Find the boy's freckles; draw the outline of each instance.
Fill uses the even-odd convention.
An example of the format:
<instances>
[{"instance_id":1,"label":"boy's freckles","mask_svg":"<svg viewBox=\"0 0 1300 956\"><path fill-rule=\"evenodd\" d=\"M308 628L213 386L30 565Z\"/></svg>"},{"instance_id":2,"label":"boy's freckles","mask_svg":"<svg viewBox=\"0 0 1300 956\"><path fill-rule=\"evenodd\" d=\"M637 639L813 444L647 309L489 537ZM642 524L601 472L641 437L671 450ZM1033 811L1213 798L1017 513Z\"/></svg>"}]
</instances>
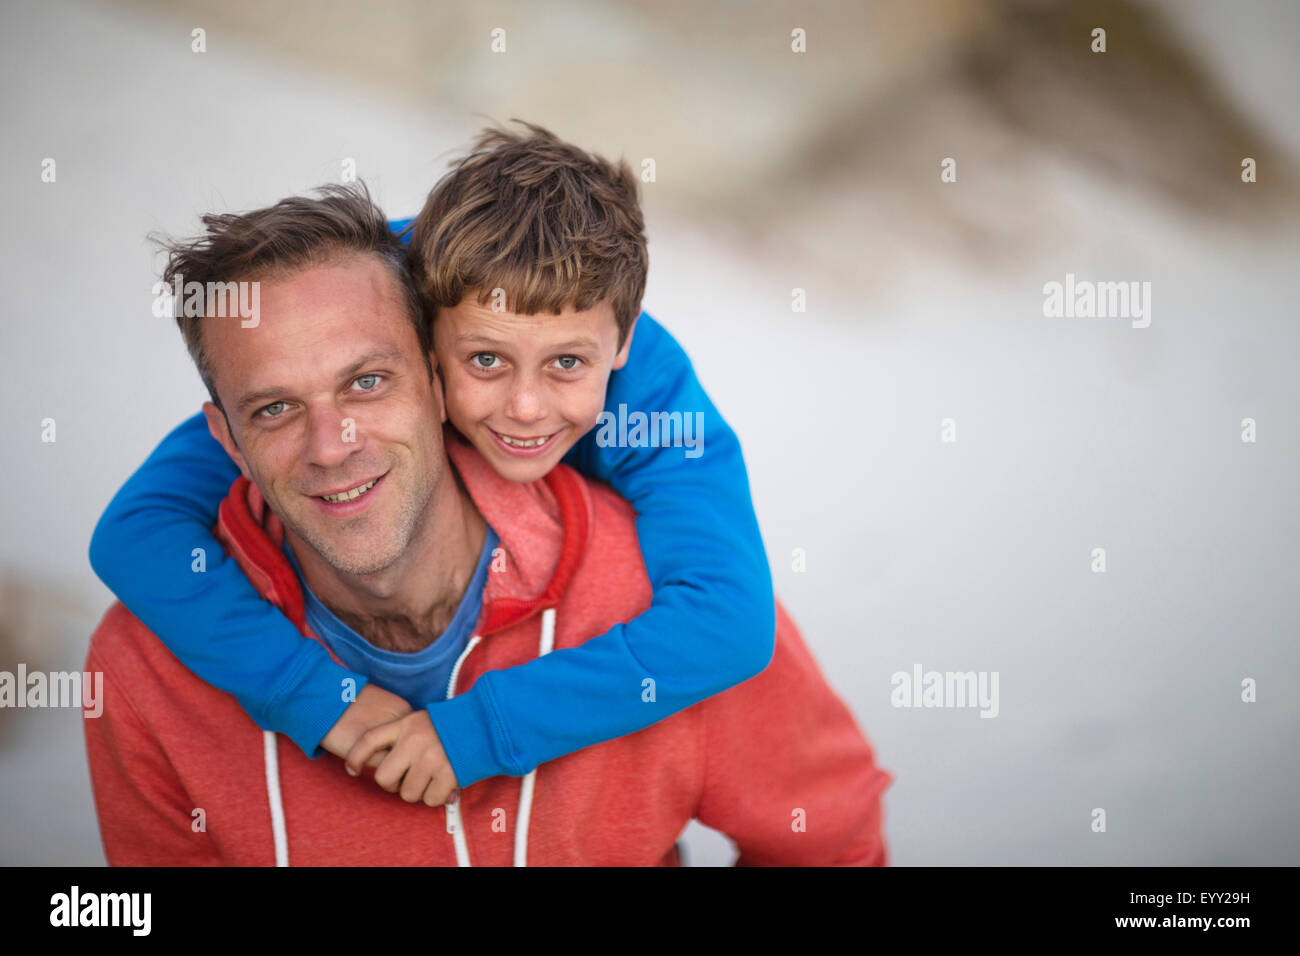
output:
<instances>
[{"instance_id":1,"label":"boy's freckles","mask_svg":"<svg viewBox=\"0 0 1300 956\"><path fill-rule=\"evenodd\" d=\"M619 346L619 328L608 302L583 311L567 308L558 315L545 312L533 315L499 312L478 304L472 294L455 307L440 309L434 325L435 348L445 379L448 418L504 478L525 483L543 477L596 422L604 406L609 374L626 360L626 349Z\"/></svg>"}]
</instances>

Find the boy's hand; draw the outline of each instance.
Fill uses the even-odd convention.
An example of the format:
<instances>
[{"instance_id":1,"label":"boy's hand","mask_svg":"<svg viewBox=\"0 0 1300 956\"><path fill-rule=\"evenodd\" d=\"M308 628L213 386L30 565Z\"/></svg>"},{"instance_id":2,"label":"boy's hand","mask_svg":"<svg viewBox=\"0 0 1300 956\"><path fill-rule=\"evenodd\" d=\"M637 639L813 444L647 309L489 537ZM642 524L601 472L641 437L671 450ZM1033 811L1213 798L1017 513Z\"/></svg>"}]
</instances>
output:
<instances>
[{"instance_id":1,"label":"boy's hand","mask_svg":"<svg viewBox=\"0 0 1300 956\"><path fill-rule=\"evenodd\" d=\"M410 804L421 800L430 807L441 806L458 795L458 783L427 710L422 708L364 732L346 757L347 771L356 776L363 767L382 758L375 775L375 782L388 792L400 791L401 798Z\"/></svg>"},{"instance_id":2,"label":"boy's hand","mask_svg":"<svg viewBox=\"0 0 1300 956\"><path fill-rule=\"evenodd\" d=\"M411 707L403 698L384 689L371 682L366 684L321 742L321 747L330 753L345 759L357 742L366 731L402 717L411 712ZM374 753L368 765L378 767L385 755L381 753Z\"/></svg>"}]
</instances>

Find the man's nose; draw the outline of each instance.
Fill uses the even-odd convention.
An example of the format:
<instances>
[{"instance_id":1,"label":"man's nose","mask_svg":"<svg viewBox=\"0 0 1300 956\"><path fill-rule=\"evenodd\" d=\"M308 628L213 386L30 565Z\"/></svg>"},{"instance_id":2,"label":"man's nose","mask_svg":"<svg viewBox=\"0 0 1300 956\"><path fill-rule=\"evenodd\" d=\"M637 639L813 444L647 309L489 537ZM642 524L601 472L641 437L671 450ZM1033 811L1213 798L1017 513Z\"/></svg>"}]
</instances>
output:
<instances>
[{"instance_id":1,"label":"man's nose","mask_svg":"<svg viewBox=\"0 0 1300 956\"><path fill-rule=\"evenodd\" d=\"M331 403L311 408L308 413L307 445L304 457L307 463L323 468L335 468L341 466L351 454L360 448L364 440L360 429L354 420L342 414L339 408Z\"/></svg>"},{"instance_id":2,"label":"man's nose","mask_svg":"<svg viewBox=\"0 0 1300 956\"><path fill-rule=\"evenodd\" d=\"M542 385L534 375L517 375L512 382L508 402L505 411L509 418L523 424L531 424L541 420L547 415Z\"/></svg>"}]
</instances>

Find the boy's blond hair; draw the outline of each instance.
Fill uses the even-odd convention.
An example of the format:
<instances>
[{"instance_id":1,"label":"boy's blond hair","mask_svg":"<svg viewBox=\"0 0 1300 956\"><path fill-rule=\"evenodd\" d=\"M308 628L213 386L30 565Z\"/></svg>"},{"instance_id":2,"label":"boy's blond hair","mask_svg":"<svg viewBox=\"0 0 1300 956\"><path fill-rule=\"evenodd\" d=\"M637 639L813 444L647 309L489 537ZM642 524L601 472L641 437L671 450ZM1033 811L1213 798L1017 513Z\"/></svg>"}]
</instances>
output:
<instances>
[{"instance_id":1,"label":"boy's blond hair","mask_svg":"<svg viewBox=\"0 0 1300 956\"><path fill-rule=\"evenodd\" d=\"M566 143L542 127L516 120L524 130L484 129L469 152L435 185L413 225L411 248L413 270L432 320L440 307L453 307L473 293L481 306L489 303L496 288L504 290L506 310L520 314L559 313L568 307L582 311L608 300L618 324L620 349L640 309L649 263L635 176L623 160L615 164Z\"/></svg>"}]
</instances>

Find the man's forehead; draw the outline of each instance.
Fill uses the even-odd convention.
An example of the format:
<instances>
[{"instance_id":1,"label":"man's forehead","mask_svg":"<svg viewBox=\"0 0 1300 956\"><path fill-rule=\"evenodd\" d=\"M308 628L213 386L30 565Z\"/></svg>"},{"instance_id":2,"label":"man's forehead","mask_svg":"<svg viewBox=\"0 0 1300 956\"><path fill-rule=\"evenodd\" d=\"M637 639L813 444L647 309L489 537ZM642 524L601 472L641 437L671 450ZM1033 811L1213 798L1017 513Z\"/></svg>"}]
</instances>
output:
<instances>
[{"instance_id":1,"label":"man's forehead","mask_svg":"<svg viewBox=\"0 0 1300 956\"><path fill-rule=\"evenodd\" d=\"M235 391L290 389L297 383L340 378L356 367L371 362L400 363L419 353L419 341L403 301L391 293L397 281L382 264L371 257L350 262L324 264L262 279L260 321L251 329L225 319L205 319L205 337L215 380ZM233 394L226 397L240 405L243 399Z\"/></svg>"},{"instance_id":2,"label":"man's forehead","mask_svg":"<svg viewBox=\"0 0 1300 956\"><path fill-rule=\"evenodd\" d=\"M399 280L392 270L376 255L358 252L333 254L322 260L251 277L260 284L263 303L268 299L285 310L292 310L295 303L313 303L318 305L337 301L341 297L349 301L370 300L401 311L403 303Z\"/></svg>"}]
</instances>

